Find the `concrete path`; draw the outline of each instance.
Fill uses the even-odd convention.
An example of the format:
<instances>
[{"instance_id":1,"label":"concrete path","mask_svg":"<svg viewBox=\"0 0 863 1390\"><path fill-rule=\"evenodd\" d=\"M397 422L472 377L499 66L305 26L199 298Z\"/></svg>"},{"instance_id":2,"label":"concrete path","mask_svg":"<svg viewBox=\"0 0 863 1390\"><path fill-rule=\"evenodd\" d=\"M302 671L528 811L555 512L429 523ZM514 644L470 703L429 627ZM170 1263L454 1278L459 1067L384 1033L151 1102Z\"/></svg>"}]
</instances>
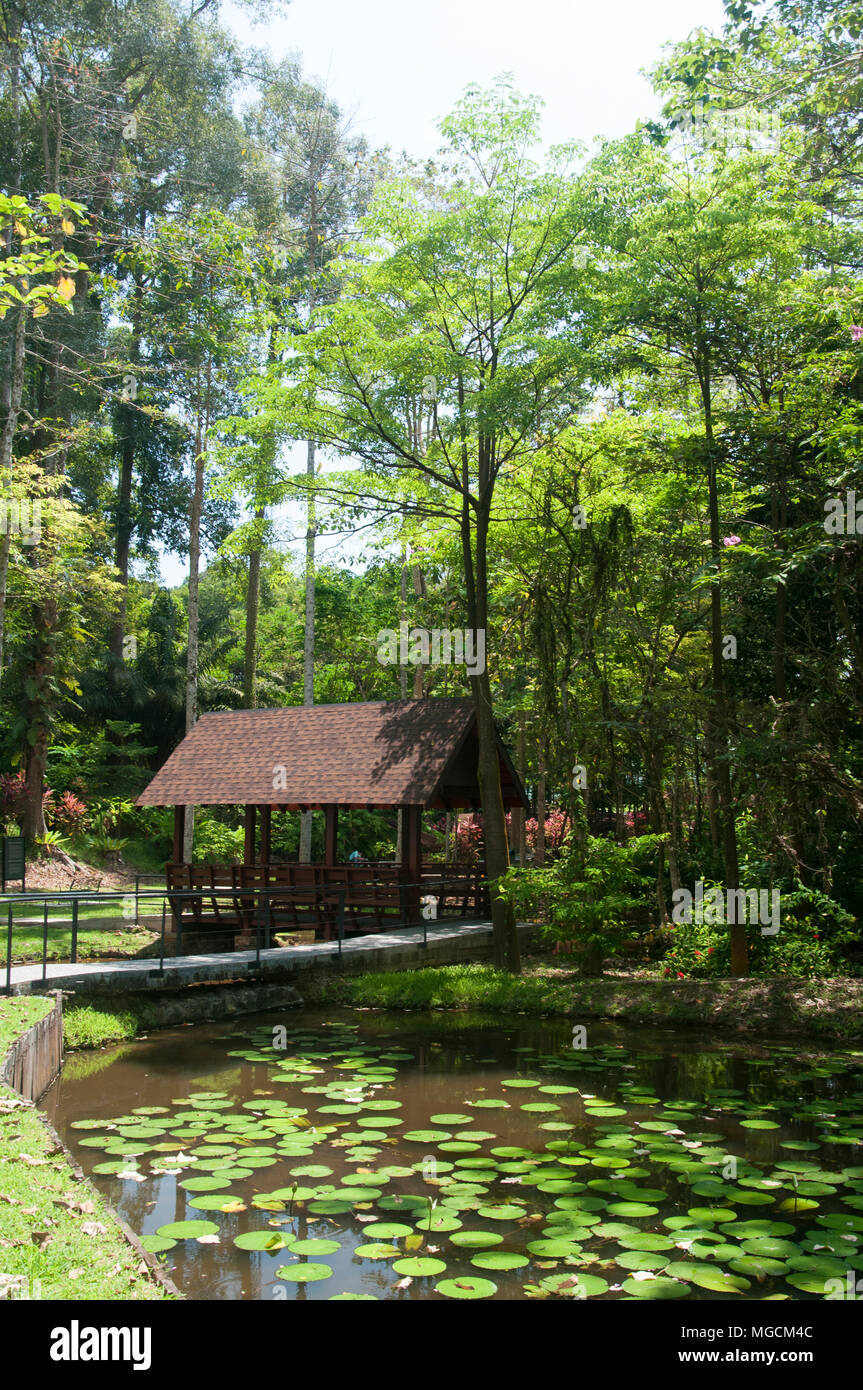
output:
<instances>
[{"instance_id":1,"label":"concrete path","mask_svg":"<svg viewBox=\"0 0 863 1390\"><path fill-rule=\"evenodd\" d=\"M11 994L37 993L48 988L92 993L131 990L175 989L196 982L221 982L255 976L285 979L309 969L329 968L356 971L400 969L474 959L488 959L492 941L492 930L488 920L427 924L425 946L423 927L398 928L382 933L352 937L344 941L340 960L337 940L261 950L259 965L254 950L165 958L163 971L153 959L120 960L92 963L48 963L44 976L41 964L12 967ZM6 984L6 968L0 968L0 991Z\"/></svg>"}]
</instances>

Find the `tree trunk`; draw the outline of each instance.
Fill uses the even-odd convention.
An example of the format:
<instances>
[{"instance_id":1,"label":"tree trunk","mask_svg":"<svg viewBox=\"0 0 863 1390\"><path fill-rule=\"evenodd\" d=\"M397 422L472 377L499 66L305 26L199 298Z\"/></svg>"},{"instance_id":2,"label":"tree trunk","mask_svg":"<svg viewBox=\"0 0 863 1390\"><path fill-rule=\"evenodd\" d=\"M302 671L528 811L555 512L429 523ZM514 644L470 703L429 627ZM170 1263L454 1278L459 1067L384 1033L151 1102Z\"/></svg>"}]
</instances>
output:
<instances>
[{"instance_id":1,"label":"tree trunk","mask_svg":"<svg viewBox=\"0 0 863 1390\"><path fill-rule=\"evenodd\" d=\"M500 776L500 767L487 660L484 671L470 676L478 733L478 777L482 809L487 880L492 884L506 873L509 867L508 843ZM488 442L480 440L480 504L477 508L475 526L475 557L471 546L472 530L467 496L463 497L461 536L467 595L468 622L476 635L481 630L487 636L488 597L487 540L491 495L489 480ZM495 965L520 974L520 953L514 909L510 903L498 898L490 889Z\"/></svg>"},{"instance_id":2,"label":"tree trunk","mask_svg":"<svg viewBox=\"0 0 863 1390\"><path fill-rule=\"evenodd\" d=\"M513 838L519 866L524 867L526 863L526 812L523 806L515 807L512 813ZM520 711L518 715L517 762L517 771L523 787L526 781L526 717L524 711Z\"/></svg>"},{"instance_id":3,"label":"tree trunk","mask_svg":"<svg viewBox=\"0 0 863 1390\"><path fill-rule=\"evenodd\" d=\"M314 492L310 486L307 507L306 562L305 569L305 618L303 672L303 705L309 707L314 705L315 603L315 559L316 513ZM313 159L309 165L308 275L309 279L308 290L309 323L312 324L316 302L317 240L318 236L317 167ZM305 863L311 862L312 826L312 812L304 812L301 817L298 861ZM312 484L315 476L315 442L309 439L307 446L307 476Z\"/></svg>"},{"instance_id":4,"label":"tree trunk","mask_svg":"<svg viewBox=\"0 0 863 1390\"><path fill-rule=\"evenodd\" d=\"M185 729L187 734L195 727L198 711L198 655L199 619L200 526L203 506L207 441L206 428L199 404L195 440L194 483L190 516L189 553L188 630L185 706ZM185 863L192 863L194 832L194 806L186 806L183 853Z\"/></svg>"},{"instance_id":5,"label":"tree trunk","mask_svg":"<svg viewBox=\"0 0 863 1390\"><path fill-rule=\"evenodd\" d=\"M310 492L307 505L306 561L305 570L305 617L303 671L303 704L307 707L314 706L315 605L315 552L316 518L314 493ZM301 814L299 853L299 863L311 862L312 826L312 812L308 811ZM307 474L312 480L315 475L315 443L309 440L307 448Z\"/></svg>"},{"instance_id":6,"label":"tree trunk","mask_svg":"<svg viewBox=\"0 0 863 1390\"><path fill-rule=\"evenodd\" d=\"M112 656L119 662L123 659L127 617L128 581L132 528L131 498L135 456L134 421L135 406L129 404L121 409L121 418L125 427L121 454L116 527L115 565L120 574L122 591L115 620L112 626L109 643ZM130 346L130 363L134 371L140 355L140 331L143 288L140 278L136 277L134 296L132 339ZM141 218L145 223L145 213Z\"/></svg>"},{"instance_id":7,"label":"tree trunk","mask_svg":"<svg viewBox=\"0 0 863 1390\"><path fill-rule=\"evenodd\" d=\"M256 670L257 648L257 631L260 597L261 546L257 543L254 549L250 551L246 600L243 697L245 707L251 709L257 708L257 691ZM255 522L263 521L266 509L260 505L255 511Z\"/></svg>"},{"instance_id":8,"label":"tree trunk","mask_svg":"<svg viewBox=\"0 0 863 1390\"><path fill-rule=\"evenodd\" d=\"M701 381L707 451L710 537L714 576L711 588L711 637L713 760L712 770L717 793L726 890L733 891L739 889L739 870L734 803L732 793L729 759L730 755L729 719L724 680L723 630L721 586L721 550L715 441L713 436L710 363L705 357L702 362ZM748 975L748 954L746 928L741 922L729 925L732 975L740 976Z\"/></svg>"},{"instance_id":9,"label":"tree trunk","mask_svg":"<svg viewBox=\"0 0 863 1390\"><path fill-rule=\"evenodd\" d=\"M10 373L3 383L3 399L4 417L2 437L0 441L0 504L4 509L0 539L0 683L3 678L5 626L9 559L11 543L11 519L8 514L7 482L11 479L11 470L14 440L23 394L26 333L26 312L20 308L15 315Z\"/></svg>"},{"instance_id":10,"label":"tree trunk","mask_svg":"<svg viewBox=\"0 0 863 1390\"><path fill-rule=\"evenodd\" d=\"M547 810L546 795L546 784L544 759L540 753L538 768L536 791L536 816L537 824L534 863L536 867L544 867L546 860L546 814Z\"/></svg>"}]
</instances>

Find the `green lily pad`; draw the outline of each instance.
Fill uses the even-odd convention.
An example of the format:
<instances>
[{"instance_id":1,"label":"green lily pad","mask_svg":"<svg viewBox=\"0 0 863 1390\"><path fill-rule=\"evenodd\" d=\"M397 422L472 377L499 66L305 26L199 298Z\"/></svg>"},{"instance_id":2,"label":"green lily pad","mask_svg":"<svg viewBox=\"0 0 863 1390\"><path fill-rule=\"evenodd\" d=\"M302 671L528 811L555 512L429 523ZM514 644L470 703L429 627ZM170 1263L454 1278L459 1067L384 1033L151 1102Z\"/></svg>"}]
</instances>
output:
<instances>
[{"instance_id":1,"label":"green lily pad","mask_svg":"<svg viewBox=\"0 0 863 1390\"><path fill-rule=\"evenodd\" d=\"M292 1266L281 1266L276 1271L276 1277L288 1282L301 1283L306 1283L322 1281L332 1276L333 1272L331 1267L322 1263L300 1263Z\"/></svg>"},{"instance_id":2,"label":"green lily pad","mask_svg":"<svg viewBox=\"0 0 863 1390\"><path fill-rule=\"evenodd\" d=\"M169 1223L161 1226L156 1230L157 1235L171 1240L196 1239L203 1235L218 1234L219 1228L217 1224L204 1220L191 1220Z\"/></svg>"},{"instance_id":3,"label":"green lily pad","mask_svg":"<svg viewBox=\"0 0 863 1390\"><path fill-rule=\"evenodd\" d=\"M326 1255L334 1253L340 1249L340 1241L321 1238L310 1238L308 1239L289 1239L288 1246L291 1253L305 1256Z\"/></svg>"},{"instance_id":4,"label":"green lily pad","mask_svg":"<svg viewBox=\"0 0 863 1390\"><path fill-rule=\"evenodd\" d=\"M492 1251L478 1254L472 1257L471 1264L478 1268L491 1270L506 1271L524 1267L530 1263L526 1256L512 1252L500 1251Z\"/></svg>"},{"instance_id":5,"label":"green lily pad","mask_svg":"<svg viewBox=\"0 0 863 1390\"><path fill-rule=\"evenodd\" d=\"M697 1264L689 1277L690 1281L701 1287L711 1291L738 1294L743 1292L751 1287L751 1282L740 1274L728 1274L720 1268L712 1265Z\"/></svg>"},{"instance_id":6,"label":"green lily pad","mask_svg":"<svg viewBox=\"0 0 863 1390\"><path fill-rule=\"evenodd\" d=\"M735 1272L744 1275L752 1275L757 1278L761 1278L785 1273L789 1266L783 1261L764 1256L746 1254L737 1257L729 1261L729 1268Z\"/></svg>"},{"instance_id":7,"label":"green lily pad","mask_svg":"<svg viewBox=\"0 0 863 1390\"><path fill-rule=\"evenodd\" d=\"M467 1275L462 1277L442 1281L435 1286L435 1291L446 1297L456 1299L478 1299L490 1297L497 1292L497 1285L490 1280Z\"/></svg>"},{"instance_id":8,"label":"green lily pad","mask_svg":"<svg viewBox=\"0 0 863 1390\"><path fill-rule=\"evenodd\" d=\"M508 1203L495 1205L478 1207L478 1215L484 1219L499 1220L517 1220L524 1216L524 1208L515 1204Z\"/></svg>"},{"instance_id":9,"label":"green lily pad","mask_svg":"<svg viewBox=\"0 0 863 1390\"><path fill-rule=\"evenodd\" d=\"M654 1300L678 1299L687 1296L690 1291L688 1285L678 1280L660 1276L654 1278L639 1280L631 1278L625 1280L622 1285L623 1290L631 1296L639 1299Z\"/></svg>"},{"instance_id":10,"label":"green lily pad","mask_svg":"<svg viewBox=\"0 0 863 1390\"><path fill-rule=\"evenodd\" d=\"M547 1276L540 1281L540 1287L550 1293L577 1298L587 1298L597 1296L608 1291L609 1284L603 1277L572 1271Z\"/></svg>"},{"instance_id":11,"label":"green lily pad","mask_svg":"<svg viewBox=\"0 0 863 1390\"><path fill-rule=\"evenodd\" d=\"M454 1216L451 1212L438 1209L416 1222L416 1229L422 1231L447 1232L460 1228L463 1223L460 1219Z\"/></svg>"},{"instance_id":12,"label":"green lily pad","mask_svg":"<svg viewBox=\"0 0 863 1390\"><path fill-rule=\"evenodd\" d=\"M617 1265L624 1269L635 1270L646 1270L656 1272L664 1269L669 1263L669 1257L666 1255L637 1250L629 1249L621 1252L614 1257Z\"/></svg>"},{"instance_id":13,"label":"green lily pad","mask_svg":"<svg viewBox=\"0 0 863 1390\"><path fill-rule=\"evenodd\" d=\"M374 1222L364 1226L363 1231L364 1235L387 1241L401 1238L413 1234L413 1227L404 1224L391 1222Z\"/></svg>"},{"instance_id":14,"label":"green lily pad","mask_svg":"<svg viewBox=\"0 0 863 1390\"><path fill-rule=\"evenodd\" d=\"M534 1240L528 1243L526 1248L534 1256L544 1259L553 1259L564 1258L574 1253L577 1249L575 1242L567 1239L553 1237Z\"/></svg>"},{"instance_id":15,"label":"green lily pad","mask_svg":"<svg viewBox=\"0 0 863 1390\"><path fill-rule=\"evenodd\" d=\"M402 1276L415 1277L430 1277L444 1272L446 1268L446 1263L440 1259L419 1256L397 1259L393 1265L393 1270Z\"/></svg>"},{"instance_id":16,"label":"green lily pad","mask_svg":"<svg viewBox=\"0 0 863 1390\"><path fill-rule=\"evenodd\" d=\"M176 1247L176 1240L155 1234L148 1234L140 1237L140 1243L144 1250L150 1253L162 1253Z\"/></svg>"},{"instance_id":17,"label":"green lily pad","mask_svg":"<svg viewBox=\"0 0 863 1390\"><path fill-rule=\"evenodd\" d=\"M463 1230L452 1233L449 1237L451 1243L459 1247L472 1248L479 1248L497 1245L503 1241L504 1237L500 1233L471 1230Z\"/></svg>"},{"instance_id":18,"label":"green lily pad","mask_svg":"<svg viewBox=\"0 0 863 1390\"><path fill-rule=\"evenodd\" d=\"M234 1238L234 1244L241 1249L253 1251L274 1251L286 1248L289 1238L282 1233L270 1230L261 1230L244 1233Z\"/></svg>"}]
</instances>

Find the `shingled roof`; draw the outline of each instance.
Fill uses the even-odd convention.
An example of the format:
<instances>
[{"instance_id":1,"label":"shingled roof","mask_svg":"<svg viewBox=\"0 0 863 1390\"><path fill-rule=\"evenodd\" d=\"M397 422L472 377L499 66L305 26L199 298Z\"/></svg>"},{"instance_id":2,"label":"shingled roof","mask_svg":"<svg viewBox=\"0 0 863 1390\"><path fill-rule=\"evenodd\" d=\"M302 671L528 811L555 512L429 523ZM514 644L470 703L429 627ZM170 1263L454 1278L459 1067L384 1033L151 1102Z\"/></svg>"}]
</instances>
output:
<instances>
[{"instance_id":1,"label":"shingled roof","mask_svg":"<svg viewBox=\"0 0 863 1390\"><path fill-rule=\"evenodd\" d=\"M294 809L330 805L345 807L443 806L474 807L478 805L476 720L471 699L430 698L413 700L219 712L202 715L137 800L139 806L198 805L273 805ZM525 805L524 793L503 744L499 741L502 790L506 806Z\"/></svg>"}]
</instances>

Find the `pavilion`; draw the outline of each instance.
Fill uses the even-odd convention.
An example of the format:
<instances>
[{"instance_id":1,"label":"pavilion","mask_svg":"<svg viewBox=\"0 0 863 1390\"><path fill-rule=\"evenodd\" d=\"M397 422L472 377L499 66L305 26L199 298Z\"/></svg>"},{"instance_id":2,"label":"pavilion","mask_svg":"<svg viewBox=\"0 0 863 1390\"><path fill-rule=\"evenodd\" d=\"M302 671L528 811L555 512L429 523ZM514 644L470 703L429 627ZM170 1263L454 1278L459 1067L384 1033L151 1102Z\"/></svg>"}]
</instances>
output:
<instances>
[{"instance_id":1,"label":"pavilion","mask_svg":"<svg viewBox=\"0 0 863 1390\"><path fill-rule=\"evenodd\" d=\"M217 712L202 715L137 800L138 806L174 806L173 856L167 867L168 887L211 895L191 904L193 923L241 933L237 944L248 944L251 918L249 889L267 899L267 931L299 926L328 937L334 928L336 903L340 902L350 931L418 919L421 893L438 889L441 904L458 897L462 913L483 914L482 871L422 863L422 812L479 810L477 721L471 699L430 698L424 699ZM215 866L183 863L183 833L187 806L244 806L244 851L242 864ZM359 808L394 810L401 816L402 863L352 864L338 860L338 812ZM325 811L324 855L322 864L274 863L271 848L272 816L281 811ZM526 795L504 744L497 738L504 808L527 806Z\"/></svg>"}]
</instances>

